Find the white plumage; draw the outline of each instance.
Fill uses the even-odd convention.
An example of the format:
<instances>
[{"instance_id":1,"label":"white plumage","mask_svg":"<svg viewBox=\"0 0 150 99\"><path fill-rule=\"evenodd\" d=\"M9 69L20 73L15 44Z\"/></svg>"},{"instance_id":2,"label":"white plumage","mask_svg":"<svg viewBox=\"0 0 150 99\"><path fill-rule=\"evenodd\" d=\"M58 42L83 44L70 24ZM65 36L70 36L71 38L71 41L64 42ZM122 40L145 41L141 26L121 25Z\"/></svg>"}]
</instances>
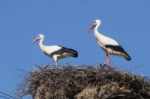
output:
<instances>
[{"instance_id":1,"label":"white plumage","mask_svg":"<svg viewBox=\"0 0 150 99\"><path fill-rule=\"evenodd\" d=\"M98 31L99 26L100 28L101 23L102 22L98 19L97 18L91 26L89 30L90 32L93 28L94 30L94 35L97 40L98 44L105 52L107 57L106 62L107 65L111 64L110 63L110 55L115 55L124 57L126 60L131 60L131 58L121 46L117 41L100 33Z\"/></svg>"},{"instance_id":2,"label":"white plumage","mask_svg":"<svg viewBox=\"0 0 150 99\"><path fill-rule=\"evenodd\" d=\"M46 54L50 55L52 53L61 49L62 47L55 45L50 45L52 46L48 46L40 47L43 53L44 52ZM41 46L40 44L39 46Z\"/></svg>"},{"instance_id":3,"label":"white plumage","mask_svg":"<svg viewBox=\"0 0 150 99\"><path fill-rule=\"evenodd\" d=\"M47 46L43 44L44 39L44 35L43 34L39 34L37 37L32 43L33 44L38 41L39 41L39 46L43 53L48 56L48 57L53 58L53 59L55 63L55 65L58 65L58 60L63 58L70 57L77 57L78 56L78 52L72 49L66 48L61 46L55 45Z\"/></svg>"}]
</instances>

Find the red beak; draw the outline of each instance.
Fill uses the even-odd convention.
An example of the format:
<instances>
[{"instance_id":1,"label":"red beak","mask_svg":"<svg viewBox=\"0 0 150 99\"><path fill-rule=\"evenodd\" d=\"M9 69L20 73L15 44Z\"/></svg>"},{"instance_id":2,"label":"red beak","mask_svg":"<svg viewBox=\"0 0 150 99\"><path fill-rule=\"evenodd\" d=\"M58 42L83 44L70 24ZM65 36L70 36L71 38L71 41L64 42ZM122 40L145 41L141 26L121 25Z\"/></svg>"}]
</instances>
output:
<instances>
[{"instance_id":1,"label":"red beak","mask_svg":"<svg viewBox=\"0 0 150 99\"><path fill-rule=\"evenodd\" d=\"M95 29L96 24L92 24L89 29L88 32L90 32L94 27Z\"/></svg>"},{"instance_id":2,"label":"red beak","mask_svg":"<svg viewBox=\"0 0 150 99\"><path fill-rule=\"evenodd\" d=\"M40 39L36 38L37 39L33 40L31 44L33 45L35 43Z\"/></svg>"}]
</instances>

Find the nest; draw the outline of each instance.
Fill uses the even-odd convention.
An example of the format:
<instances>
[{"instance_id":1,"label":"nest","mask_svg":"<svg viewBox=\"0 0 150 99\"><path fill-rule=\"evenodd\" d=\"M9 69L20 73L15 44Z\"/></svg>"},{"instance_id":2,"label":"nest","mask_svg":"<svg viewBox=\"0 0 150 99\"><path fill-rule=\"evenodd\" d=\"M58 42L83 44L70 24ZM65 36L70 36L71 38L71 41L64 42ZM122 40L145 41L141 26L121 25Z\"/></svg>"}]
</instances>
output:
<instances>
[{"instance_id":1,"label":"nest","mask_svg":"<svg viewBox=\"0 0 150 99\"><path fill-rule=\"evenodd\" d=\"M29 71L28 75L24 81L20 84L19 89L20 89L18 94L22 97L30 94L31 95L33 96L33 99L117 99L143 99L147 98L150 99L150 81L145 78L141 76L134 75L130 73L124 72L114 68L104 65L98 67L88 66L84 66L76 67L69 65L64 67L60 68L41 67L39 66L36 71L30 72Z\"/></svg>"}]
</instances>

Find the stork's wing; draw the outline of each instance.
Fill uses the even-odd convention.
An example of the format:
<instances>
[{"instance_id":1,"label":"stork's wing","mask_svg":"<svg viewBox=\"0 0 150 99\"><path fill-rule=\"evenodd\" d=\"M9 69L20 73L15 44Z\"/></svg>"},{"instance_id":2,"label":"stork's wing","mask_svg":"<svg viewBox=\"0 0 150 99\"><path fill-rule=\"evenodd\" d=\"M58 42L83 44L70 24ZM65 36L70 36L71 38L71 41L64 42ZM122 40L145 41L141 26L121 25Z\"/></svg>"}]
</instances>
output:
<instances>
[{"instance_id":1,"label":"stork's wing","mask_svg":"<svg viewBox=\"0 0 150 99\"><path fill-rule=\"evenodd\" d=\"M117 45L105 45L106 48L109 48L115 51L120 52L126 55L126 57L124 57L128 60L131 60L131 58L128 54L122 47L123 46Z\"/></svg>"},{"instance_id":2,"label":"stork's wing","mask_svg":"<svg viewBox=\"0 0 150 99\"><path fill-rule=\"evenodd\" d=\"M78 56L78 52L72 49L67 48L63 47L62 48L56 51L51 53L51 55L58 54L68 53L69 54L74 57L77 57Z\"/></svg>"}]
</instances>

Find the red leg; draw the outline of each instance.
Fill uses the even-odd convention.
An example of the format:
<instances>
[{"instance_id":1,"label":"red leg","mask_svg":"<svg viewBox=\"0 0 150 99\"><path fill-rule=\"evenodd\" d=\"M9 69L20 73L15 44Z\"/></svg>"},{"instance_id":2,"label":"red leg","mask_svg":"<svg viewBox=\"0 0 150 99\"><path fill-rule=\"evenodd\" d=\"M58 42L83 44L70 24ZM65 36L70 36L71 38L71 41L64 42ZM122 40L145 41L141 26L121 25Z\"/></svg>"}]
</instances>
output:
<instances>
[{"instance_id":1,"label":"red leg","mask_svg":"<svg viewBox=\"0 0 150 99\"><path fill-rule=\"evenodd\" d=\"M106 64L109 65L110 65L110 54L108 52L107 55L105 56L107 56L106 60Z\"/></svg>"}]
</instances>

